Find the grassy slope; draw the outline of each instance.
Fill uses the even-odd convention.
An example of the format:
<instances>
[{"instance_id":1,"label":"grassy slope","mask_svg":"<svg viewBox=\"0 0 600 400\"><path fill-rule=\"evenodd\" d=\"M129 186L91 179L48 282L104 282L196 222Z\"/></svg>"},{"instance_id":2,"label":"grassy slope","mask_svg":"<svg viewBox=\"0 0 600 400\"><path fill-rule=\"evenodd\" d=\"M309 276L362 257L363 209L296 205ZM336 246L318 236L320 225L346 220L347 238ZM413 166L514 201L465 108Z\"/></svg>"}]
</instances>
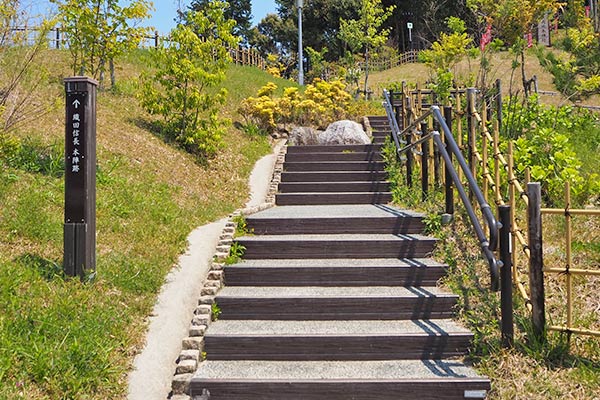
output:
<instances>
[{"instance_id":1,"label":"grassy slope","mask_svg":"<svg viewBox=\"0 0 600 400\"><path fill-rule=\"evenodd\" d=\"M164 142L147 129L150 119L139 106L134 96L136 84L135 78L144 65L145 52L139 52L120 62L118 72L120 94L104 92L98 96L98 279L94 284L85 286L76 281L62 279L59 273L62 254L63 179L59 176L28 172L26 168L8 168L0 162L0 325L0 398L7 399L26 397L36 399L122 399L126 391L126 376L134 356L142 343L148 315L165 276L186 246L186 235L195 227L223 216L244 204L248 196L247 179L255 160L271 150L266 138L250 138L231 126L220 155L203 166L186 153ZM62 96L62 76L69 76L66 53L51 51L43 56L50 73L47 84L42 85L41 96L59 99L50 112L21 128L17 136L36 139L35 151L62 154L63 121ZM282 86L292 85L251 67L230 67L225 85L233 95L223 114L238 118L234 113L240 99L253 94L268 81L276 81Z\"/></svg>"},{"instance_id":2,"label":"grassy slope","mask_svg":"<svg viewBox=\"0 0 600 400\"><path fill-rule=\"evenodd\" d=\"M419 83L423 89L430 78L430 72L424 64L409 64L384 71L372 73L369 80L369 85L379 93L391 83L405 81L410 84ZM512 56L507 52L501 52L492 56L492 66L487 81L492 82L496 79L501 79L504 95L508 95L510 89ZM543 91L555 91L551 75L541 67L535 54L531 51L526 53L526 71L527 77L537 76L539 89ZM467 76L469 70L477 71L477 59L469 63L465 60L459 64L456 70L459 76ZM568 100L562 96L541 95L541 99L544 103L556 105L567 104ZM515 72L513 79L513 91L522 90L520 69ZM583 101L582 104L600 105L600 94Z\"/></svg>"}]
</instances>

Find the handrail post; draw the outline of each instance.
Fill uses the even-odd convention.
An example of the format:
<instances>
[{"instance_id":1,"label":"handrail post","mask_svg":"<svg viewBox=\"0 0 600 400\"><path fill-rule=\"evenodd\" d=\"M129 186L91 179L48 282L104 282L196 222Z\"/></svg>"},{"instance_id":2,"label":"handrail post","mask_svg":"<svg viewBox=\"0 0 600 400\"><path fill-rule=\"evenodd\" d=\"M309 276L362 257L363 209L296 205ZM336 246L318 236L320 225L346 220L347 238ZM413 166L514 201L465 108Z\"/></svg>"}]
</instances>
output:
<instances>
[{"instance_id":1,"label":"handrail post","mask_svg":"<svg viewBox=\"0 0 600 400\"><path fill-rule=\"evenodd\" d=\"M421 150L422 154L421 157L421 168L422 190L422 200L425 201L428 196L429 170L429 160L428 158L430 149L429 148L429 140L425 140L421 145ZM427 136L427 122L421 122L421 132L422 136Z\"/></svg>"},{"instance_id":2,"label":"handrail post","mask_svg":"<svg viewBox=\"0 0 600 400\"><path fill-rule=\"evenodd\" d=\"M500 222L502 226L500 230L500 259L502 263L501 270L501 322L502 344L505 347L512 347L514 337L513 314L512 285L512 261L510 244L511 240L511 229L510 206L504 205L500 205L499 210Z\"/></svg>"},{"instance_id":3,"label":"handrail post","mask_svg":"<svg viewBox=\"0 0 600 400\"><path fill-rule=\"evenodd\" d=\"M407 96L406 91L407 93L407 86L406 81L403 81L401 85L401 92L402 114L402 125L403 125L402 129L404 130L408 125L407 117L408 113L408 104L405 100Z\"/></svg>"},{"instance_id":4,"label":"handrail post","mask_svg":"<svg viewBox=\"0 0 600 400\"><path fill-rule=\"evenodd\" d=\"M412 150L409 150L406 155L406 161L407 185L410 189L413 185L412 177L413 171L413 154ZM407 146L411 145L412 141L412 133L410 130L406 136L406 142ZM407 111L406 126L410 126L411 122L411 115L410 111ZM410 103L411 101L409 97L406 97L406 110L410 110L411 105Z\"/></svg>"},{"instance_id":5,"label":"handrail post","mask_svg":"<svg viewBox=\"0 0 600 400\"><path fill-rule=\"evenodd\" d=\"M545 302L544 283L543 260L542 222L541 215L541 186L539 182L527 183L528 207L528 243L530 251L529 264L530 298L532 309L532 315L533 335L540 341L545 341L546 324L545 317Z\"/></svg>"},{"instance_id":6,"label":"handrail post","mask_svg":"<svg viewBox=\"0 0 600 400\"><path fill-rule=\"evenodd\" d=\"M449 165L446 165L445 172L445 212L450 215L454 214L454 190L452 184L452 178ZM444 115L445 121L448 127L452 130L452 107L447 105L444 109ZM452 161L452 152L450 150L448 153L451 164Z\"/></svg>"},{"instance_id":7,"label":"handrail post","mask_svg":"<svg viewBox=\"0 0 600 400\"><path fill-rule=\"evenodd\" d=\"M475 110L475 89L470 87L467 91L467 110L468 150L468 157L469 167L473 176L476 177L476 164L477 162L475 154L476 139L475 135L476 125L474 114ZM470 198L473 203L473 194L474 193L470 192Z\"/></svg>"},{"instance_id":8,"label":"handrail post","mask_svg":"<svg viewBox=\"0 0 600 400\"><path fill-rule=\"evenodd\" d=\"M437 188L439 187L441 179L440 166L441 162L439 149L435 146L433 147L434 175L434 187ZM433 130L440 132L440 124L434 117L433 122Z\"/></svg>"}]
</instances>

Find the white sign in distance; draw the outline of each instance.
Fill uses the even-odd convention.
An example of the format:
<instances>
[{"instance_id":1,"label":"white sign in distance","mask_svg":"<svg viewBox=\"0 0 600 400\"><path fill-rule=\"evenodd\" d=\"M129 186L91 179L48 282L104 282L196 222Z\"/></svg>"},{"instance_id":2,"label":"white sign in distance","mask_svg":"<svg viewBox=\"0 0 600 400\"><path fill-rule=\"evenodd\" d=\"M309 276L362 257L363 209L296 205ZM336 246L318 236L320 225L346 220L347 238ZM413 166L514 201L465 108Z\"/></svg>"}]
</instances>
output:
<instances>
[{"instance_id":1,"label":"white sign in distance","mask_svg":"<svg viewBox=\"0 0 600 400\"><path fill-rule=\"evenodd\" d=\"M412 28L413 30L413 23L411 22L407 22L407 29L411 30Z\"/></svg>"}]
</instances>

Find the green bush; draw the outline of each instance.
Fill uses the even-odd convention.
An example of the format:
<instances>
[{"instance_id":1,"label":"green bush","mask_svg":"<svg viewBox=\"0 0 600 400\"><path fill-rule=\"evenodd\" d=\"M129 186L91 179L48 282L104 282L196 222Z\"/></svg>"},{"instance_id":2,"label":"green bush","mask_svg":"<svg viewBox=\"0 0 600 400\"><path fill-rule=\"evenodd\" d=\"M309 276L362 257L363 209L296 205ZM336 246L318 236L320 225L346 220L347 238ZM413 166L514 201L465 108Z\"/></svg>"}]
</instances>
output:
<instances>
[{"instance_id":1,"label":"green bush","mask_svg":"<svg viewBox=\"0 0 600 400\"><path fill-rule=\"evenodd\" d=\"M31 139L27 139L22 141L8 134L0 135L0 165L4 165L10 167L23 170L28 172L39 173L55 177L61 177L64 171L64 145L57 143L49 145L43 145L39 140Z\"/></svg>"},{"instance_id":2,"label":"green bush","mask_svg":"<svg viewBox=\"0 0 600 400\"><path fill-rule=\"evenodd\" d=\"M570 182L575 201L580 204L587 202L600 194L600 179L597 173L597 152L600 148L600 122L594 114L584 110L577 110L570 106L557 107L540 105L534 97L523 105L511 100L505 108L503 136L515 140L515 165L522 174L526 167L530 169L532 180L541 182L546 200L552 203L561 204L564 197L565 182Z\"/></svg>"},{"instance_id":3,"label":"green bush","mask_svg":"<svg viewBox=\"0 0 600 400\"><path fill-rule=\"evenodd\" d=\"M218 117L221 106L226 102L227 90L223 88L214 94L210 88L218 88L225 78L225 72L231 60L227 48L237 44L237 38L231 34L235 21L225 19L224 10L226 3L216 1L211 2L205 13L191 12L186 14L185 23L180 23L170 33L168 46L165 44L155 52L158 69L154 76L145 76L141 100L141 105L149 112L163 117L161 127L165 136L175 140L189 151L204 157L214 156L221 145L226 121Z\"/></svg>"}]
</instances>

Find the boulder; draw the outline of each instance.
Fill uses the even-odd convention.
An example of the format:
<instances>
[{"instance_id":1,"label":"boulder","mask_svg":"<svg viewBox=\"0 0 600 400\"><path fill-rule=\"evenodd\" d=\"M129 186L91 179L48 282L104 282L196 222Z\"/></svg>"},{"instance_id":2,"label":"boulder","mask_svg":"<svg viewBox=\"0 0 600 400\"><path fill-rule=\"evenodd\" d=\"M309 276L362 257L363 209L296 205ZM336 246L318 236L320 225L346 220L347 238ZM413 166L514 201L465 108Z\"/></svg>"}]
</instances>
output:
<instances>
[{"instance_id":1,"label":"boulder","mask_svg":"<svg viewBox=\"0 0 600 400\"><path fill-rule=\"evenodd\" d=\"M333 145L338 144L342 145L357 144L367 144L371 143L371 140L365 132L362 126L354 121L346 120L331 123L326 130L319 135L318 140L319 144L326 145Z\"/></svg>"},{"instance_id":2,"label":"boulder","mask_svg":"<svg viewBox=\"0 0 600 400\"><path fill-rule=\"evenodd\" d=\"M318 144L319 131L309 127L295 127L289 135L288 142L289 145L314 145Z\"/></svg>"}]
</instances>

